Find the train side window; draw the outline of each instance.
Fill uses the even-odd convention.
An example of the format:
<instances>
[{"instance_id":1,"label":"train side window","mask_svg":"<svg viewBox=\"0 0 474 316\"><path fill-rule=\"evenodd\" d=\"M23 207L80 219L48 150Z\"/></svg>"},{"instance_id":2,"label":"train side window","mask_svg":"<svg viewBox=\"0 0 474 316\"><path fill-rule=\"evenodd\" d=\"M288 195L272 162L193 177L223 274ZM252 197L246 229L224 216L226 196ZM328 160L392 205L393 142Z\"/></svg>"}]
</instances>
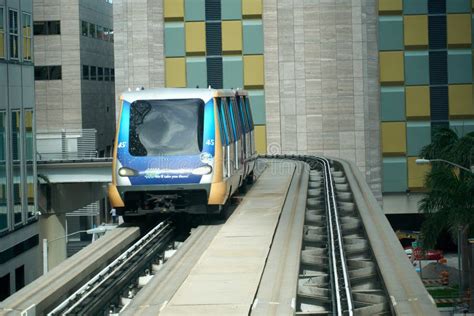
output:
<instances>
[{"instance_id":1,"label":"train side window","mask_svg":"<svg viewBox=\"0 0 474 316\"><path fill-rule=\"evenodd\" d=\"M240 139L244 133L243 128L243 124L240 117L237 104L235 98L231 98L232 106L233 113L238 126L238 133Z\"/></svg>"},{"instance_id":2,"label":"train side window","mask_svg":"<svg viewBox=\"0 0 474 316\"><path fill-rule=\"evenodd\" d=\"M245 97L245 103L248 119L250 127L250 130L254 130L254 124L252 116L252 114L249 102L248 97Z\"/></svg>"},{"instance_id":3,"label":"train side window","mask_svg":"<svg viewBox=\"0 0 474 316\"><path fill-rule=\"evenodd\" d=\"M234 137L236 140L240 139L241 132L240 131L240 125L235 112L235 103L233 99L229 98L227 98L227 101L229 105L229 114L230 114L234 129Z\"/></svg>"},{"instance_id":4,"label":"train side window","mask_svg":"<svg viewBox=\"0 0 474 316\"><path fill-rule=\"evenodd\" d=\"M220 98L218 98L218 105L219 117L221 129L221 134L224 136L222 136L224 139L223 144L227 146L229 143L228 131L226 122L225 118L224 105L223 100Z\"/></svg>"},{"instance_id":5,"label":"train side window","mask_svg":"<svg viewBox=\"0 0 474 316\"><path fill-rule=\"evenodd\" d=\"M235 142L235 138L234 136L235 134L234 127L230 118L229 110L227 100L224 98L223 97L225 117L227 123L227 128L230 142L232 143Z\"/></svg>"},{"instance_id":6,"label":"train side window","mask_svg":"<svg viewBox=\"0 0 474 316\"><path fill-rule=\"evenodd\" d=\"M243 133L246 134L249 132L249 128L248 123L246 118L247 114L245 111L245 107L242 106L242 97L238 97L236 98L237 102L237 106L239 113L240 120L242 123Z\"/></svg>"}]
</instances>

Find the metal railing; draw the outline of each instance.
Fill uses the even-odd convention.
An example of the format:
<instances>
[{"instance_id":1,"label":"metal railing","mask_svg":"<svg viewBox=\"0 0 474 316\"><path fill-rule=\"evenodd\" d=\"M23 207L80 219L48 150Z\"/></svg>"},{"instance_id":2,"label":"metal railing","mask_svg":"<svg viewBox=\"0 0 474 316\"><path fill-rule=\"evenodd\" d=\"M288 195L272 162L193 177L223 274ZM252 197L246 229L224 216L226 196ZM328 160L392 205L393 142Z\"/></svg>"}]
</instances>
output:
<instances>
[{"instance_id":1,"label":"metal railing","mask_svg":"<svg viewBox=\"0 0 474 316\"><path fill-rule=\"evenodd\" d=\"M60 131L48 131L46 132L38 131L36 135L37 155L37 160L40 161L63 160L78 160L98 158L97 145L97 131L94 129L64 129Z\"/></svg>"}]
</instances>

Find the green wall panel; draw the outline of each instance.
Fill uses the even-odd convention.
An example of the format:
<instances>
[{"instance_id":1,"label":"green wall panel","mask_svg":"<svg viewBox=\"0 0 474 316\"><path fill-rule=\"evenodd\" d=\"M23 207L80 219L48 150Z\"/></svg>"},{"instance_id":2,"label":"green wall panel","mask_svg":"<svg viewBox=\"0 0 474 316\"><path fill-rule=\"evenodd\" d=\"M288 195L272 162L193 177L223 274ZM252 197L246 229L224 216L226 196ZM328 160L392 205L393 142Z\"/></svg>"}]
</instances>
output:
<instances>
[{"instance_id":1,"label":"green wall panel","mask_svg":"<svg viewBox=\"0 0 474 316\"><path fill-rule=\"evenodd\" d=\"M250 90L249 92L249 96L254 124L259 125L261 125L266 124L265 105L265 100L264 91L262 90Z\"/></svg>"},{"instance_id":2,"label":"green wall panel","mask_svg":"<svg viewBox=\"0 0 474 316\"><path fill-rule=\"evenodd\" d=\"M408 156L419 156L421 149L425 146L431 143L431 122L407 122L407 152Z\"/></svg>"},{"instance_id":3,"label":"green wall panel","mask_svg":"<svg viewBox=\"0 0 474 316\"><path fill-rule=\"evenodd\" d=\"M470 13L471 11L471 0L446 0L446 9L447 13Z\"/></svg>"},{"instance_id":4,"label":"green wall panel","mask_svg":"<svg viewBox=\"0 0 474 316\"><path fill-rule=\"evenodd\" d=\"M400 16L379 16L379 50L383 51L388 50L403 50L404 45L403 40L403 18Z\"/></svg>"},{"instance_id":5,"label":"green wall panel","mask_svg":"<svg viewBox=\"0 0 474 316\"><path fill-rule=\"evenodd\" d=\"M389 158L383 158L383 192L406 192L407 188L407 162L405 157L391 157Z\"/></svg>"},{"instance_id":6,"label":"green wall panel","mask_svg":"<svg viewBox=\"0 0 474 316\"><path fill-rule=\"evenodd\" d=\"M429 84L429 57L428 52L424 51L419 51L415 52L405 52L405 85L424 85Z\"/></svg>"},{"instance_id":7,"label":"green wall panel","mask_svg":"<svg viewBox=\"0 0 474 316\"><path fill-rule=\"evenodd\" d=\"M462 137L469 133L474 132L474 120L451 120L450 123L450 128L454 130L460 138L461 137Z\"/></svg>"},{"instance_id":8,"label":"green wall panel","mask_svg":"<svg viewBox=\"0 0 474 316\"><path fill-rule=\"evenodd\" d=\"M263 26L261 20L243 20L243 53L247 55L252 54L263 54L264 49L263 46Z\"/></svg>"},{"instance_id":9,"label":"green wall panel","mask_svg":"<svg viewBox=\"0 0 474 316\"><path fill-rule=\"evenodd\" d=\"M222 20L238 20L242 19L242 5L241 0L221 0L221 14Z\"/></svg>"},{"instance_id":10,"label":"green wall panel","mask_svg":"<svg viewBox=\"0 0 474 316\"><path fill-rule=\"evenodd\" d=\"M185 56L185 42L184 23L178 22L172 22L168 23L165 23L165 29L164 33L165 41L165 57L178 57Z\"/></svg>"},{"instance_id":11,"label":"green wall panel","mask_svg":"<svg viewBox=\"0 0 474 316\"><path fill-rule=\"evenodd\" d=\"M243 89L243 61L241 56L224 56L223 59L223 88L228 89L232 88L234 89L239 88Z\"/></svg>"},{"instance_id":12,"label":"green wall panel","mask_svg":"<svg viewBox=\"0 0 474 316\"><path fill-rule=\"evenodd\" d=\"M405 92L403 87L381 87L381 115L382 121L405 121Z\"/></svg>"},{"instance_id":13,"label":"green wall panel","mask_svg":"<svg viewBox=\"0 0 474 316\"><path fill-rule=\"evenodd\" d=\"M472 53L470 49L461 49L457 50L448 50L448 83L452 84L459 83L472 83Z\"/></svg>"},{"instance_id":14,"label":"green wall panel","mask_svg":"<svg viewBox=\"0 0 474 316\"><path fill-rule=\"evenodd\" d=\"M207 72L206 59L203 57L188 57L186 60L186 66L187 88L195 88L198 86L201 88L207 88Z\"/></svg>"},{"instance_id":15,"label":"green wall panel","mask_svg":"<svg viewBox=\"0 0 474 316\"><path fill-rule=\"evenodd\" d=\"M404 14L408 15L415 14L424 14L428 13L428 0L404 0L403 4L403 8Z\"/></svg>"},{"instance_id":16,"label":"green wall panel","mask_svg":"<svg viewBox=\"0 0 474 316\"><path fill-rule=\"evenodd\" d=\"M205 19L205 0L185 0L185 20L188 21L204 21Z\"/></svg>"}]
</instances>

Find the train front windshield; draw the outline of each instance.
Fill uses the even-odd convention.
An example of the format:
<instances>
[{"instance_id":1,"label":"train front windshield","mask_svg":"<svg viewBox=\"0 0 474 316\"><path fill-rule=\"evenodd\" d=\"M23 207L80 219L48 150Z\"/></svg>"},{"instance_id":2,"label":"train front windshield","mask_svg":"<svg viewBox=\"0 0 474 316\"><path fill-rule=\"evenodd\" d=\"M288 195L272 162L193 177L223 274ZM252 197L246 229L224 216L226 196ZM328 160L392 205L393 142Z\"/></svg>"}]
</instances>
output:
<instances>
[{"instance_id":1,"label":"train front windshield","mask_svg":"<svg viewBox=\"0 0 474 316\"><path fill-rule=\"evenodd\" d=\"M202 150L204 106L203 100L198 99L184 99L182 100L139 100L131 104L130 115L129 151L132 156L157 156L188 155L199 154Z\"/></svg>"}]
</instances>

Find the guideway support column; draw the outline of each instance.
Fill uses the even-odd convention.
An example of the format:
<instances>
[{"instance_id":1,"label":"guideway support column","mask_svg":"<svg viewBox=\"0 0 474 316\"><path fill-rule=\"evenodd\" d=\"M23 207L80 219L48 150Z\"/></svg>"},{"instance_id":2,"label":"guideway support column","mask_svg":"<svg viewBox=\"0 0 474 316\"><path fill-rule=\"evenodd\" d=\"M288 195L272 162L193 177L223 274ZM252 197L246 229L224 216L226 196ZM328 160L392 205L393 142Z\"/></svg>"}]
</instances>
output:
<instances>
[{"instance_id":1,"label":"guideway support column","mask_svg":"<svg viewBox=\"0 0 474 316\"><path fill-rule=\"evenodd\" d=\"M47 214L41 215L39 220L40 228L40 239L41 249L43 256L43 272L49 271L67 258L66 243L66 213L60 213L58 214Z\"/></svg>"}]
</instances>

